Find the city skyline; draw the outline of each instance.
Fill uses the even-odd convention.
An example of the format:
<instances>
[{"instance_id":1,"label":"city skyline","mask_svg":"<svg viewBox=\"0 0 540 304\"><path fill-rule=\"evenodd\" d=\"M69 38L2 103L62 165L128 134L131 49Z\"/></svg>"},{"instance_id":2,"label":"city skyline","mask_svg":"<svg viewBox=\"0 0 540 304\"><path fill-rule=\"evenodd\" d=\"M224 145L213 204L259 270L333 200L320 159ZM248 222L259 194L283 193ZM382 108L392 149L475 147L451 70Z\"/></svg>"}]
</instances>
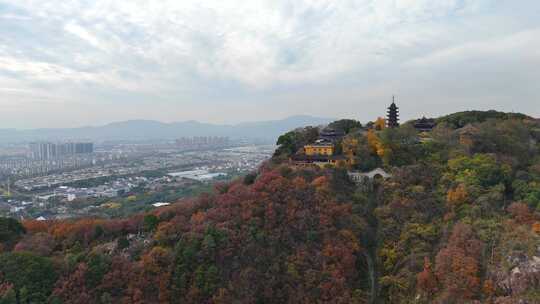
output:
<instances>
[{"instance_id":1,"label":"city skyline","mask_svg":"<svg viewBox=\"0 0 540 304\"><path fill-rule=\"evenodd\" d=\"M415 0L385 1L229 1L216 4L193 1L148 3L140 1L73 1L68 3L28 0L0 0L0 128L65 128L104 125L111 122L139 119L173 122L194 120L219 124L274 120L302 114L328 118L354 118L364 122L383 115L394 93L404 120L424 116L437 116L465 110L494 110L519 112L539 117L537 71L540 60L540 3L533 1L516 2L484 0L479 1L459 0L437 1Z\"/></svg>"}]
</instances>

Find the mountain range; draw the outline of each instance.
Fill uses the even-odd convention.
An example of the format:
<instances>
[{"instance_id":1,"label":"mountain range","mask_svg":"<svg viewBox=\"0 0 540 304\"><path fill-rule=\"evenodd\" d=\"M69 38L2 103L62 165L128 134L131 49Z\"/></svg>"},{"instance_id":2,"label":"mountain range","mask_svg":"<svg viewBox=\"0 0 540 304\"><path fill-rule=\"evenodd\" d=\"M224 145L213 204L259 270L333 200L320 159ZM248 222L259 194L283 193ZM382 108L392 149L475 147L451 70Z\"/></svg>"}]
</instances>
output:
<instances>
[{"instance_id":1,"label":"mountain range","mask_svg":"<svg viewBox=\"0 0 540 304\"><path fill-rule=\"evenodd\" d=\"M237 139L256 139L268 141L274 141L280 134L298 127L309 125L323 125L332 121L333 119L301 115L278 120L238 123L240 124L217 124L189 121L167 123L151 120L133 120L110 123L102 126L93 126L74 128L49 128L25 130L13 129L0 129L0 142L45 141L80 140L98 141L113 140L147 140L174 139L182 137L201 136L225 136Z\"/></svg>"}]
</instances>

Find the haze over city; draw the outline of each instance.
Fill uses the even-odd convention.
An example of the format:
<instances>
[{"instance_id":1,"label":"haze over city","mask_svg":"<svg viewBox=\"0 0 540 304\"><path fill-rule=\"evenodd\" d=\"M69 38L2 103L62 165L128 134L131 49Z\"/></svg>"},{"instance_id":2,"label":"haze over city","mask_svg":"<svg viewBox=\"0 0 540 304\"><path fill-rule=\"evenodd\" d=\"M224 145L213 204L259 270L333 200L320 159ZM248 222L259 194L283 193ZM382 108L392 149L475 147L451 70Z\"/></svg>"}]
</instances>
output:
<instances>
[{"instance_id":1,"label":"haze over city","mask_svg":"<svg viewBox=\"0 0 540 304\"><path fill-rule=\"evenodd\" d=\"M540 2L536 1L447 0L443 1L223 1L203 3L199 1L68 1L1 0L0 9L0 128L74 127L134 119L152 119L166 122L192 120L215 123L233 123L284 118L292 115L305 114L323 117L350 117L364 121L376 118L396 94L404 120L424 115L434 116L467 109L514 111L540 117L537 96L538 67L540 63Z\"/></svg>"}]
</instances>

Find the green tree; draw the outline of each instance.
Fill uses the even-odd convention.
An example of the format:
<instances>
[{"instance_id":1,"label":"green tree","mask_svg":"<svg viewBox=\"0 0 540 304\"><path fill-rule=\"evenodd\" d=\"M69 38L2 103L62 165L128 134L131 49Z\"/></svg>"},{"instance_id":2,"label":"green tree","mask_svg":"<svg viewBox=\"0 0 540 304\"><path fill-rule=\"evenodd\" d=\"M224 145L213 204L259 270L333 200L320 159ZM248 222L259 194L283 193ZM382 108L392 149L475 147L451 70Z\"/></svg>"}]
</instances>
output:
<instances>
[{"instance_id":1,"label":"green tree","mask_svg":"<svg viewBox=\"0 0 540 304\"><path fill-rule=\"evenodd\" d=\"M17 304L17 300L15 291L13 289L9 289L0 299L0 304Z\"/></svg>"},{"instance_id":2,"label":"green tree","mask_svg":"<svg viewBox=\"0 0 540 304\"><path fill-rule=\"evenodd\" d=\"M110 259L102 254L91 254L88 259L87 263L88 269L85 275L88 286L92 287L96 287L100 284L102 280L104 275L109 271L110 265Z\"/></svg>"},{"instance_id":3,"label":"green tree","mask_svg":"<svg viewBox=\"0 0 540 304\"><path fill-rule=\"evenodd\" d=\"M366 136L360 136L358 139L358 144L355 153L355 167L362 171L369 171L374 169L382 165L381 160L377 154L372 151L373 149L369 147L368 141Z\"/></svg>"},{"instance_id":4,"label":"green tree","mask_svg":"<svg viewBox=\"0 0 540 304\"><path fill-rule=\"evenodd\" d=\"M333 129L336 130L341 130L347 134L356 129L358 129L362 128L362 124L359 121L351 119L342 119L333 122L328 125L328 127Z\"/></svg>"},{"instance_id":5,"label":"green tree","mask_svg":"<svg viewBox=\"0 0 540 304\"><path fill-rule=\"evenodd\" d=\"M528 118L528 116L523 114L517 113L507 113L491 110L489 111L467 111L454 113L446 116L441 117L437 119L437 123L445 123L449 126L455 129L461 128L467 125L467 124L484 122L490 119L496 120L521 119L519 120Z\"/></svg>"},{"instance_id":6,"label":"green tree","mask_svg":"<svg viewBox=\"0 0 540 304\"><path fill-rule=\"evenodd\" d=\"M243 180L243 183L246 185L250 185L254 183L257 177L257 173L253 172L246 174Z\"/></svg>"},{"instance_id":7,"label":"green tree","mask_svg":"<svg viewBox=\"0 0 540 304\"><path fill-rule=\"evenodd\" d=\"M12 218L0 218L0 242L10 247L18 240L19 240L22 235L26 233L24 226L18 221Z\"/></svg>"},{"instance_id":8,"label":"green tree","mask_svg":"<svg viewBox=\"0 0 540 304\"><path fill-rule=\"evenodd\" d=\"M117 239L117 245L118 249L122 250L123 249L128 248L130 244L129 240L124 236L121 236L121 237Z\"/></svg>"},{"instance_id":9,"label":"green tree","mask_svg":"<svg viewBox=\"0 0 540 304\"><path fill-rule=\"evenodd\" d=\"M487 187L495 186L500 183L504 183L508 181L510 177L511 170L510 166L504 164L500 164L493 155L485 154L477 154L472 157L467 157L465 156L452 159L448 161L448 166L451 174L446 176L455 183L464 183L465 185Z\"/></svg>"},{"instance_id":10,"label":"green tree","mask_svg":"<svg viewBox=\"0 0 540 304\"><path fill-rule=\"evenodd\" d=\"M278 139L276 144L279 146L276 150L274 156L285 155L291 155L295 153L298 149L297 143L296 136L297 135L295 131L290 131L285 134L280 136Z\"/></svg>"},{"instance_id":11,"label":"green tree","mask_svg":"<svg viewBox=\"0 0 540 304\"><path fill-rule=\"evenodd\" d=\"M217 288L219 280L218 270L215 265L206 266L201 264L195 271L195 277L194 282L198 289L202 291L203 295L206 297L213 295Z\"/></svg>"},{"instance_id":12,"label":"green tree","mask_svg":"<svg viewBox=\"0 0 540 304\"><path fill-rule=\"evenodd\" d=\"M112 304L113 302L112 296L109 293L105 292L101 295L100 299L100 303L103 304Z\"/></svg>"},{"instance_id":13,"label":"green tree","mask_svg":"<svg viewBox=\"0 0 540 304\"><path fill-rule=\"evenodd\" d=\"M159 219L156 215L150 214L146 214L143 221L143 227L145 231L152 231L156 229L159 223Z\"/></svg>"},{"instance_id":14,"label":"green tree","mask_svg":"<svg viewBox=\"0 0 540 304\"><path fill-rule=\"evenodd\" d=\"M45 303L46 299L51 293L57 278L57 273L51 260L47 258L38 256L27 252L16 252L14 253L7 253L0 255L0 271L3 275L3 279L7 282L13 284L16 293L19 299L26 299L30 303Z\"/></svg>"},{"instance_id":15,"label":"green tree","mask_svg":"<svg viewBox=\"0 0 540 304\"><path fill-rule=\"evenodd\" d=\"M280 136L277 141L278 148L276 150L273 157L284 156L289 157L294 154L301 148L306 144L314 142L319 136L319 132L318 128L309 126L310 127L301 128L288 132Z\"/></svg>"},{"instance_id":16,"label":"green tree","mask_svg":"<svg viewBox=\"0 0 540 304\"><path fill-rule=\"evenodd\" d=\"M386 165L399 166L414 164L420 155L420 147L417 132L410 124L400 126L399 128L385 128L380 134L380 138L384 153L383 152L382 159Z\"/></svg>"}]
</instances>

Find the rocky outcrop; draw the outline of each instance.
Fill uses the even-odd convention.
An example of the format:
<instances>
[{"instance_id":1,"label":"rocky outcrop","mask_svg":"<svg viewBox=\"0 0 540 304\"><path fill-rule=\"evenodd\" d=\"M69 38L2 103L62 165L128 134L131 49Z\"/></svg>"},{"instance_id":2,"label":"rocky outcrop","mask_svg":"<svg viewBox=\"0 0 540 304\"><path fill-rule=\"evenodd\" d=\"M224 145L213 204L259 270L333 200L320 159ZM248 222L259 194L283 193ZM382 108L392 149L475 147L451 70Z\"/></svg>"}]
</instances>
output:
<instances>
[{"instance_id":1,"label":"rocky outcrop","mask_svg":"<svg viewBox=\"0 0 540 304\"><path fill-rule=\"evenodd\" d=\"M540 245L535 255L531 256L521 253L513 254L507 257L507 263L512 266L507 270L499 269L491 274L497 287L507 296L505 297L501 297L502 303L529 303L524 299L520 299L520 296L531 290L536 290L540 289ZM518 302L503 302L507 299L515 300Z\"/></svg>"}]
</instances>

